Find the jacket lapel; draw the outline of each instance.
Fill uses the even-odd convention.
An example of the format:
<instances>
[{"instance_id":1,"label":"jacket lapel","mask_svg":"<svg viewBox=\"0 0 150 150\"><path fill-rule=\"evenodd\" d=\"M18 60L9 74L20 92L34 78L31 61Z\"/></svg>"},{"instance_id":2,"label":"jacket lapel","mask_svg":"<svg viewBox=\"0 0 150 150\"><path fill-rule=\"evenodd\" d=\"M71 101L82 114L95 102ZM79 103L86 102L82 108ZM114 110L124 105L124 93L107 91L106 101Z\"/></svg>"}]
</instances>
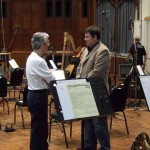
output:
<instances>
[{"instance_id":1,"label":"jacket lapel","mask_svg":"<svg viewBox=\"0 0 150 150\"><path fill-rule=\"evenodd\" d=\"M94 54L92 53L96 53L94 52L99 48L100 42L94 47L94 48L86 57L83 63L83 64Z\"/></svg>"}]
</instances>

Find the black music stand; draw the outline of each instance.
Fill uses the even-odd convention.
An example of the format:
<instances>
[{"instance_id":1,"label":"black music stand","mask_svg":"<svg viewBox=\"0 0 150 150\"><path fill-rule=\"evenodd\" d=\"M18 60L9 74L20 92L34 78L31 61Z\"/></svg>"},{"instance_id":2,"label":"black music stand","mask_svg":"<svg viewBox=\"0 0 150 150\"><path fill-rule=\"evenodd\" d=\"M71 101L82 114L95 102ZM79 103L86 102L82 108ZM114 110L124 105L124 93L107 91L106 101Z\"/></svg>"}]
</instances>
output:
<instances>
[{"instance_id":1,"label":"black music stand","mask_svg":"<svg viewBox=\"0 0 150 150\"><path fill-rule=\"evenodd\" d=\"M113 115L114 113L107 89L103 79L101 78L89 78L85 79L77 79L67 80L51 81L50 84L50 88L52 93L55 100L55 104L57 113L59 118L61 121L76 120L82 120L81 133L81 148L84 149L84 119L98 117L102 117L110 115ZM93 101L92 102L92 109L87 108L91 106L91 104L88 104L88 101L84 102L86 96L87 97L89 98L86 98L91 100L89 102ZM80 109L76 110L79 105ZM87 90L88 88L89 92L87 93L86 89ZM85 110L85 112L81 111L81 113L80 110ZM88 93L92 93L91 95ZM89 94L88 96L86 95Z\"/></svg>"},{"instance_id":2,"label":"black music stand","mask_svg":"<svg viewBox=\"0 0 150 150\"><path fill-rule=\"evenodd\" d=\"M14 95L13 101L15 98L16 100L15 89L16 91L16 86L21 86L23 78L24 72L24 70L20 68L16 68L18 69L13 69L11 73L10 80L8 83L8 87L13 87Z\"/></svg>"}]
</instances>

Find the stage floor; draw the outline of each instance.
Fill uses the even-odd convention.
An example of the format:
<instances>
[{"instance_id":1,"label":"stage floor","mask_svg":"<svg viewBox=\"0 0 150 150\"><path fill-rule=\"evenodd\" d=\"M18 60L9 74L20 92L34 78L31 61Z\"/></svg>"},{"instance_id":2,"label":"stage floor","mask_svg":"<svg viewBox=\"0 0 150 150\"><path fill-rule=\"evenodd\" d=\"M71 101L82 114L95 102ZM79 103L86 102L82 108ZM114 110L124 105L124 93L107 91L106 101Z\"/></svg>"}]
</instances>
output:
<instances>
[{"instance_id":1,"label":"stage floor","mask_svg":"<svg viewBox=\"0 0 150 150\"><path fill-rule=\"evenodd\" d=\"M119 117L114 117L113 120L112 129L110 130L111 146L111 150L129 150L135 137L142 132L146 132L150 137L150 112L147 111L147 107L143 105L142 106L142 107L137 106L137 111L135 111L134 103L133 106L129 108L128 107L125 111L127 118L130 135L127 135L126 129L125 127L124 120L117 118ZM27 108L26 109L25 107L24 112L25 129L24 130L22 126L21 113L19 109L17 111L17 121L16 125L14 125L15 130L16 131L7 133L3 131L0 131L0 150L29 150L30 132L30 115ZM72 138L69 137L69 125L66 125L66 131L68 139L69 148L70 150L74 150L78 147L80 146L81 125L81 121L74 121L73 124ZM64 137L59 127L57 126L52 126L52 134L51 141L49 144L49 149L52 150L65 150L66 148ZM13 123L14 115L14 102L9 102L10 108L10 115L7 115L7 107L5 111L2 110L2 107L0 107L0 121L2 125L2 129L4 129L6 124L9 123ZM109 117L108 122L110 122L110 118Z\"/></svg>"}]
</instances>

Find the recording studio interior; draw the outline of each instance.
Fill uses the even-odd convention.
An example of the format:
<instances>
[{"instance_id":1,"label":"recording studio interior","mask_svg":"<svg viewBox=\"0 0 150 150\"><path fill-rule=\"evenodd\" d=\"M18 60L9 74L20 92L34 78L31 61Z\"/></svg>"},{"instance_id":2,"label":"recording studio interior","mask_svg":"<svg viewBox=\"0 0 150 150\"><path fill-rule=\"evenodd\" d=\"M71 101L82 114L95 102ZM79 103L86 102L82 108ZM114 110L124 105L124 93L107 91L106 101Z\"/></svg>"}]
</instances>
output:
<instances>
[{"instance_id":1,"label":"recording studio interior","mask_svg":"<svg viewBox=\"0 0 150 150\"><path fill-rule=\"evenodd\" d=\"M98 139L95 124L95 134L97 138L97 150L146 150L150 150L150 112L150 94L149 90L150 86L150 0L0 0L0 150L80 150L96 150L95 148L86 148L86 144L88 130L85 127L87 120L93 120L99 118L107 118L108 132L110 139L110 148L102 148L102 144ZM47 135L46 140L47 146L42 148L38 148L40 138L39 134L34 133L33 120L34 114L29 100L34 90L34 95L32 101L37 100L39 95L46 90L39 88L45 85L48 96L45 110L39 110L39 116L44 115L47 109L47 126L44 128L44 121L40 123L42 127L40 130L41 136ZM96 36L101 38L94 44L91 47L87 45L88 41L88 32L91 36L91 41L95 40ZM91 26L99 29L99 36L93 35L89 32ZM39 66L33 68L31 57L38 62ZM99 70L95 70L99 67L103 67L102 75L96 75ZM91 67L91 73L83 75L89 68L87 67ZM98 43L104 47L104 51L97 47ZM37 43L33 40L38 40L45 41L42 43ZM102 138L105 142L104 133L100 132ZM109 66L106 58L109 54ZM33 136L37 140L35 144L33 141ZM109 70L103 75L105 71L108 66ZM102 61L98 64L98 59ZM40 77L40 82L36 79ZM50 71L49 75L46 70ZM35 73L39 73L36 77ZM35 83L36 87L31 83ZM92 137L88 140L92 141ZM80 74L78 77L78 70ZM42 97L44 102L44 95Z\"/></svg>"}]
</instances>

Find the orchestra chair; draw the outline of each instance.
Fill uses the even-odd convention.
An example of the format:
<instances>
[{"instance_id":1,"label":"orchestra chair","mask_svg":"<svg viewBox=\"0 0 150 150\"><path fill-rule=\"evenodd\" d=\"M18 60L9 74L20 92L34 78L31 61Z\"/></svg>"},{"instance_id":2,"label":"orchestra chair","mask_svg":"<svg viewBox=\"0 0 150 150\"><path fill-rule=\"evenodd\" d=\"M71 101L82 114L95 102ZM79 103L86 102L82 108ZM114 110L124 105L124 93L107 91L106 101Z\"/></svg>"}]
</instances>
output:
<instances>
[{"instance_id":1,"label":"orchestra chair","mask_svg":"<svg viewBox=\"0 0 150 150\"><path fill-rule=\"evenodd\" d=\"M49 143L51 140L51 134L52 126L54 125L58 125L60 127L61 131L64 135L66 146L68 149L68 142L66 134L65 125L65 124L69 124L70 126L70 139L72 136L72 121L68 122L70 121L66 122L62 121L61 122L56 111L55 104L53 97L51 97L50 105L49 112L50 116L49 117L50 120L49 125Z\"/></svg>"},{"instance_id":2,"label":"orchestra chair","mask_svg":"<svg viewBox=\"0 0 150 150\"><path fill-rule=\"evenodd\" d=\"M131 81L131 75L129 75L131 74L127 75L125 79L123 84L120 85L115 87L110 93L110 98L115 114L115 116L118 116L120 118L117 113L118 112L122 112L123 114L123 120L124 118L127 133L129 136L129 131L127 123L126 115L124 110L125 110L127 98L128 98L128 88ZM112 122L113 116L111 116L110 125L110 130L112 127Z\"/></svg>"},{"instance_id":3,"label":"orchestra chair","mask_svg":"<svg viewBox=\"0 0 150 150\"><path fill-rule=\"evenodd\" d=\"M24 96L20 99L16 99L14 109L14 124L16 124L16 107L18 106L19 107L21 111L22 121L23 128L25 129L24 120L23 109L24 107L28 107L27 98L28 88L27 84L26 87L24 89L22 95Z\"/></svg>"},{"instance_id":4,"label":"orchestra chair","mask_svg":"<svg viewBox=\"0 0 150 150\"><path fill-rule=\"evenodd\" d=\"M0 67L1 65L4 70L5 67L5 60L0 60Z\"/></svg>"},{"instance_id":5,"label":"orchestra chair","mask_svg":"<svg viewBox=\"0 0 150 150\"><path fill-rule=\"evenodd\" d=\"M16 69L15 69L11 71L10 80L7 82L9 90L9 96L12 97L10 96L11 86L13 88L14 96L13 100L14 99L16 98L16 86L21 86L22 84L23 77L24 73L24 70L19 68L18 68Z\"/></svg>"},{"instance_id":6,"label":"orchestra chair","mask_svg":"<svg viewBox=\"0 0 150 150\"><path fill-rule=\"evenodd\" d=\"M3 107L3 112L5 109L5 101L7 104L8 114L9 116L9 109L8 98L4 98L7 96L7 80L4 76L0 75L0 99L1 97L0 102L1 102Z\"/></svg>"},{"instance_id":7,"label":"orchestra chair","mask_svg":"<svg viewBox=\"0 0 150 150\"><path fill-rule=\"evenodd\" d=\"M22 83L21 87L19 91L19 100L22 96L24 91L24 89L27 85L27 81L26 77L24 77Z\"/></svg>"}]
</instances>

